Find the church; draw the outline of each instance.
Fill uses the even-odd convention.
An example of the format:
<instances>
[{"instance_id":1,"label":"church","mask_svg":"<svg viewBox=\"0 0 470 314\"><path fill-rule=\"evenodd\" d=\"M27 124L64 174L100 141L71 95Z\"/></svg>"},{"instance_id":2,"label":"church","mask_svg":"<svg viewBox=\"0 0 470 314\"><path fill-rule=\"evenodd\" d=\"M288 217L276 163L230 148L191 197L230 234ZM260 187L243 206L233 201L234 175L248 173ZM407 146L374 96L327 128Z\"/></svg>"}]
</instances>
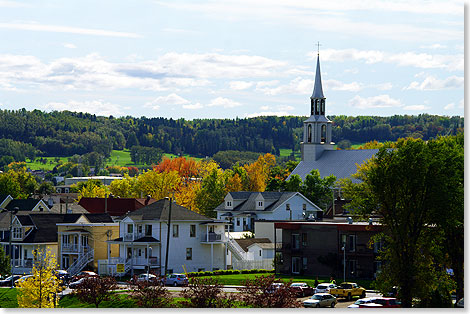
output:
<instances>
[{"instance_id":1,"label":"church","mask_svg":"<svg viewBox=\"0 0 470 314\"><path fill-rule=\"evenodd\" d=\"M310 98L310 117L304 121L303 130L303 142L301 142L301 161L292 172L289 177L295 174L299 175L302 180L314 169L318 169L322 178L331 175L335 175L337 179L345 178L349 177L356 172L357 166L369 159L379 151L377 149L359 150L336 150L332 141L332 122L325 116L326 110L326 99L323 93L321 78L320 63L319 55L318 53L314 87L312 96Z\"/></svg>"}]
</instances>

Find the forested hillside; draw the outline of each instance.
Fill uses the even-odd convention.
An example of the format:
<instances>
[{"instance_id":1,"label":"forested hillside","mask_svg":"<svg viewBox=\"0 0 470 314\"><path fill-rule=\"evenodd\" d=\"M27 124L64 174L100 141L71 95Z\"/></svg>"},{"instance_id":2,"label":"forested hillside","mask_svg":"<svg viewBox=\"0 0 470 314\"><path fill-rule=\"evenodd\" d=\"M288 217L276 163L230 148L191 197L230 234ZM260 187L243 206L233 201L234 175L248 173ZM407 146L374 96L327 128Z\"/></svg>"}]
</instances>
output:
<instances>
[{"instance_id":1,"label":"forested hillside","mask_svg":"<svg viewBox=\"0 0 470 314\"><path fill-rule=\"evenodd\" d=\"M112 149L120 150L137 146L160 148L164 152L178 154L189 154L202 157L211 156L220 151L230 150L247 151L279 154L279 148L289 148L298 150L301 139L303 121L307 117L261 117L241 119L200 119L190 120L180 119L123 117L119 118L98 116L86 113L78 113L65 111L48 113L37 110L29 111L24 109L16 111L0 110L0 140L0 151L4 157L8 155L19 161L31 156L70 156L76 154L81 155L94 151L108 157ZM363 116L354 117L340 116L329 116L333 123L333 141L338 142L345 140L357 142L396 140L401 137L419 137L426 140L441 135L455 134L463 129L464 119L459 117L436 116L424 114L416 116L399 116L385 117Z\"/></svg>"}]
</instances>

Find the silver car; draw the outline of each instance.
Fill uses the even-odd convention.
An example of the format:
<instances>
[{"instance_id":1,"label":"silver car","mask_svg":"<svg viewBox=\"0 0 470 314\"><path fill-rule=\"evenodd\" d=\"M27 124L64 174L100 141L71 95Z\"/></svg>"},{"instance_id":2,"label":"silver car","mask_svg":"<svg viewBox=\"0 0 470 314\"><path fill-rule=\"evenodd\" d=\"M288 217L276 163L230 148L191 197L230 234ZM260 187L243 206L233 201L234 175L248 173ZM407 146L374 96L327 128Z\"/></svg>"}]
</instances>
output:
<instances>
[{"instance_id":1,"label":"silver car","mask_svg":"<svg viewBox=\"0 0 470 314\"><path fill-rule=\"evenodd\" d=\"M316 286L315 293L329 293L331 288L332 289L333 289L337 287L336 284L330 283L323 283Z\"/></svg>"},{"instance_id":2,"label":"silver car","mask_svg":"<svg viewBox=\"0 0 470 314\"><path fill-rule=\"evenodd\" d=\"M184 286L188 285L188 279L185 274L179 274L175 273L168 275L165 279L165 285L180 286Z\"/></svg>"},{"instance_id":3,"label":"silver car","mask_svg":"<svg viewBox=\"0 0 470 314\"><path fill-rule=\"evenodd\" d=\"M335 307L335 306L337 302L336 298L332 295L327 293L317 293L312 296L312 297L308 299L303 302L304 307L318 307L316 308L323 307Z\"/></svg>"}]
</instances>

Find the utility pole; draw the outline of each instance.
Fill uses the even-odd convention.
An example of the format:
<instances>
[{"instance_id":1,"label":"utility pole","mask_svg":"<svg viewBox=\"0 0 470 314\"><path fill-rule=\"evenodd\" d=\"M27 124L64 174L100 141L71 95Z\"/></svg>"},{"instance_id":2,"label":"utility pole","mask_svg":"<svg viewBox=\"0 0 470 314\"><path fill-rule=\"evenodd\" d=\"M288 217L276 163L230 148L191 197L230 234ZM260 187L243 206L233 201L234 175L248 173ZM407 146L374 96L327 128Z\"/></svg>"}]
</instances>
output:
<instances>
[{"instance_id":1,"label":"utility pole","mask_svg":"<svg viewBox=\"0 0 470 314\"><path fill-rule=\"evenodd\" d=\"M343 282L346 282L346 235L343 234L342 237L342 241L343 259Z\"/></svg>"},{"instance_id":2,"label":"utility pole","mask_svg":"<svg viewBox=\"0 0 470 314\"><path fill-rule=\"evenodd\" d=\"M13 253L12 246L12 223L13 213L16 215L18 213L19 209L18 207L14 207L11 211L10 209L10 226L9 243L10 257L9 255L10 260L10 264L11 280L11 288L14 288L13 273L13 258L12 251Z\"/></svg>"},{"instance_id":3,"label":"utility pole","mask_svg":"<svg viewBox=\"0 0 470 314\"><path fill-rule=\"evenodd\" d=\"M167 239L166 248L165 267L165 271L164 275L166 276L167 275L168 265L169 245L170 241L170 232L171 220L171 216L172 202L173 202L172 198L169 198L169 207L168 222Z\"/></svg>"}]
</instances>

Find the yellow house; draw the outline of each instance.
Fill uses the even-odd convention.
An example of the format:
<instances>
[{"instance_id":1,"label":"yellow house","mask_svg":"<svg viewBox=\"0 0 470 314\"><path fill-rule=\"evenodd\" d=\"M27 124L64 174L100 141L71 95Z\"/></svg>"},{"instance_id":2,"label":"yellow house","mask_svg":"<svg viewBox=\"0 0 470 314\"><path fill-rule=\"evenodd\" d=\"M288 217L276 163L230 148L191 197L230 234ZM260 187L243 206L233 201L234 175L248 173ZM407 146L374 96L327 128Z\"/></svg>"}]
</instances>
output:
<instances>
[{"instance_id":1,"label":"yellow house","mask_svg":"<svg viewBox=\"0 0 470 314\"><path fill-rule=\"evenodd\" d=\"M67 270L70 275L75 275L88 266L97 272L99 259L106 259L119 256L119 246L116 244L111 244L106 242L119 234L119 224L114 222L108 214L82 214L77 220L69 222L57 223L58 233L58 259L61 269Z\"/></svg>"}]
</instances>

